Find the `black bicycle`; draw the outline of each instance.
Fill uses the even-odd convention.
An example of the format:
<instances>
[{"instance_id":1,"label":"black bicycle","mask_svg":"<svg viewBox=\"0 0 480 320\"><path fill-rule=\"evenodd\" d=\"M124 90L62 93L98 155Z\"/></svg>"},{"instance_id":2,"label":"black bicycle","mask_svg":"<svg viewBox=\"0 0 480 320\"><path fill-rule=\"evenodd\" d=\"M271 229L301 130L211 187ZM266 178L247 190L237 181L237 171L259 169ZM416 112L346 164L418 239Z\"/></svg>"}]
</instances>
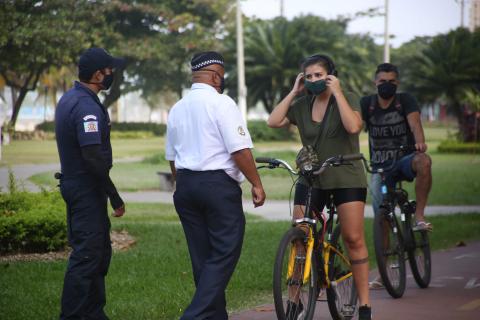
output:
<instances>
[{"instance_id":1,"label":"black bicycle","mask_svg":"<svg viewBox=\"0 0 480 320\"><path fill-rule=\"evenodd\" d=\"M352 319L358 310L358 299L348 254L340 234L340 226L336 217L336 208L331 198L327 204L328 212L327 216L315 209L311 203L313 179L329 167L351 164L348 161L359 160L364 157L360 154L331 157L320 166L307 165L297 173L284 160L268 158L256 158L256 162L269 164L258 168L285 168L293 175L304 177L308 184L305 214L303 218L295 220L292 227L285 233L280 242L275 259L273 275L273 294L276 313L279 320L309 320L313 318L317 299L321 289L326 289L327 300L330 313L335 320Z\"/></svg>"},{"instance_id":2,"label":"black bicycle","mask_svg":"<svg viewBox=\"0 0 480 320\"><path fill-rule=\"evenodd\" d=\"M405 291L406 279L405 253L406 251L414 279L420 288L428 288L431 278L431 256L428 231L424 230L414 231L414 215L416 208L416 202L408 199L408 194L402 187L401 181L397 182L394 188L387 187L386 180L386 174L393 169L396 163L396 159L386 168L372 169L365 158L363 158L366 169L371 173L378 173L381 178L381 190L383 197L378 213L374 218L374 245L378 269L385 288L393 298L400 298ZM414 146L401 146L396 150L411 151L415 150Z\"/></svg>"}]
</instances>

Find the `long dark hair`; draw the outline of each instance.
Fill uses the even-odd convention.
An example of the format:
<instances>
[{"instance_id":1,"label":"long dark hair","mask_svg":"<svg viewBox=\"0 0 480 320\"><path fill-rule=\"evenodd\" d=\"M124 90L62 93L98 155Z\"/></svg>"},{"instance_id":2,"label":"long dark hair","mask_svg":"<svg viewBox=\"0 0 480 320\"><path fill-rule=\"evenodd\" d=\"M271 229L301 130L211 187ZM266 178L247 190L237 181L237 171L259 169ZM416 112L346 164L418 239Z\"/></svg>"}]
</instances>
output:
<instances>
[{"instance_id":1,"label":"long dark hair","mask_svg":"<svg viewBox=\"0 0 480 320\"><path fill-rule=\"evenodd\" d=\"M302 62L301 67L302 71L304 72L307 67L315 64L319 64L320 65L326 69L328 74L331 75L337 76L338 74L333 61L329 56L321 54L317 54L304 58L306 59Z\"/></svg>"}]
</instances>

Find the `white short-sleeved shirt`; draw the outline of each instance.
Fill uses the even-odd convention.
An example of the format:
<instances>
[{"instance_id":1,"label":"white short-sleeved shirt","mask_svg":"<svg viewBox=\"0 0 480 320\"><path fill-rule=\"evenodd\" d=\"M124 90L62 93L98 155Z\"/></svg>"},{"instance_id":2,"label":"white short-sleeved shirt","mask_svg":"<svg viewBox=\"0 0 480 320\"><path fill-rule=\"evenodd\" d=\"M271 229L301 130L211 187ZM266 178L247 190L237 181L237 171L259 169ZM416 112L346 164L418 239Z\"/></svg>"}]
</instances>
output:
<instances>
[{"instance_id":1,"label":"white short-sleeved shirt","mask_svg":"<svg viewBox=\"0 0 480 320\"><path fill-rule=\"evenodd\" d=\"M253 147L250 135L239 110L234 101L226 95L220 94L212 86L202 83L193 83L190 92L173 106L168 115L167 129L166 150L165 158L170 161L175 161L176 169L188 169L193 171L224 170L231 177L239 182L243 181L244 177L230 155L239 150Z\"/></svg>"}]
</instances>

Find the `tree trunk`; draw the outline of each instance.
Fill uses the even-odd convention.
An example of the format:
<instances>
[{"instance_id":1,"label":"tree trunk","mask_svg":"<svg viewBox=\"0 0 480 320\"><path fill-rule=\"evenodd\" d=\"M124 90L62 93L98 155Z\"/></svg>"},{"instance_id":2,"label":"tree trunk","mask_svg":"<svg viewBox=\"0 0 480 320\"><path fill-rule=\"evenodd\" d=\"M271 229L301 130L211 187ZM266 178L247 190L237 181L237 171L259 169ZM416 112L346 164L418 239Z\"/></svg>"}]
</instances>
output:
<instances>
[{"instance_id":1,"label":"tree trunk","mask_svg":"<svg viewBox=\"0 0 480 320\"><path fill-rule=\"evenodd\" d=\"M29 74L21 86L8 79L3 75L6 81L8 86L12 89L12 115L8 124L9 131L13 133L20 109L25 98L28 92L35 90L40 76L43 72L48 64L43 64L45 65L39 66L37 70L31 70ZM20 90L18 96L16 94L16 90Z\"/></svg>"},{"instance_id":2,"label":"tree trunk","mask_svg":"<svg viewBox=\"0 0 480 320\"><path fill-rule=\"evenodd\" d=\"M19 94L15 98L15 100L12 99L12 104L13 104L12 109L12 114L9 123L8 122L9 131L13 132L14 130L15 125L18 118L18 115L23 102L28 92L28 88L25 86L21 88ZM13 99L13 95L17 95L13 92L13 87L12 89L12 97Z\"/></svg>"}]
</instances>

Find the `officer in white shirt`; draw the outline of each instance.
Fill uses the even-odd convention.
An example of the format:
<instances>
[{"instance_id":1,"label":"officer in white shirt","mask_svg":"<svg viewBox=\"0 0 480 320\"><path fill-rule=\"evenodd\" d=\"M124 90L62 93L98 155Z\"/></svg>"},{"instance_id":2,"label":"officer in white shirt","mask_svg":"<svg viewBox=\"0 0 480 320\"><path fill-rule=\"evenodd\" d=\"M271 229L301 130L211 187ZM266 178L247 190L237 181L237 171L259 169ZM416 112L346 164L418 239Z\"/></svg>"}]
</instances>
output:
<instances>
[{"instance_id":1,"label":"officer in white shirt","mask_svg":"<svg viewBox=\"0 0 480 320\"><path fill-rule=\"evenodd\" d=\"M218 52L202 52L194 56L191 61L192 79L193 84L189 93L174 105L169 114L167 128L166 159L170 161L172 173L176 179L176 190L174 194L174 203L182 224L189 249L196 288L195 295L181 318L183 320L192 320L211 319L220 320L229 319L226 310L225 290L240 256L245 227L245 219L242 204L242 192L239 184L246 178L251 184L252 199L255 206L264 205L265 193L250 150L253 146L248 130L234 101L229 97L222 94L224 89L224 59Z\"/></svg>"}]
</instances>

